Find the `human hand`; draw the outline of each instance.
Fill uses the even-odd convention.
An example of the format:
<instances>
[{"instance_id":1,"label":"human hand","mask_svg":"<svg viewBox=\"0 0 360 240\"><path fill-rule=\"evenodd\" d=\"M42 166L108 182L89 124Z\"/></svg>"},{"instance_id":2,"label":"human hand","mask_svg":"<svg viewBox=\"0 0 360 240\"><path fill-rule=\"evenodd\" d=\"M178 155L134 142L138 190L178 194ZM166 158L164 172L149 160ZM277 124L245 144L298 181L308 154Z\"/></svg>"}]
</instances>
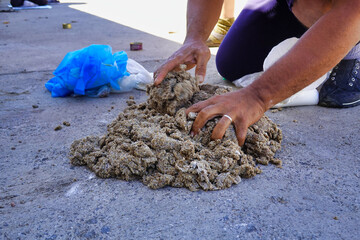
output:
<instances>
[{"instance_id":1,"label":"human hand","mask_svg":"<svg viewBox=\"0 0 360 240\"><path fill-rule=\"evenodd\" d=\"M196 66L195 72L195 76L198 82L201 83L203 82L205 77L207 64L210 58L210 51L204 42L195 40L191 40L189 41L185 41L182 47L169 57L165 63L163 64L155 71L154 76L155 79L154 82L155 85L159 85L163 80L167 74L169 72L173 70L178 70L180 64L186 64L186 71Z\"/></svg>"},{"instance_id":2,"label":"human hand","mask_svg":"<svg viewBox=\"0 0 360 240\"><path fill-rule=\"evenodd\" d=\"M240 146L244 145L248 127L258 121L263 115L266 110L265 104L262 101L250 88L245 88L234 92L226 93L228 94L214 96L204 101L199 102L193 105L186 110L186 114L193 112L198 113L198 114L192 126L191 135L195 135L199 133L200 129L205 125L207 121L217 116L223 116L219 121L213 130L211 138L214 139L221 139L224 135L227 128L233 123L235 127L236 137ZM229 116L230 118L226 117L225 115Z\"/></svg>"}]
</instances>

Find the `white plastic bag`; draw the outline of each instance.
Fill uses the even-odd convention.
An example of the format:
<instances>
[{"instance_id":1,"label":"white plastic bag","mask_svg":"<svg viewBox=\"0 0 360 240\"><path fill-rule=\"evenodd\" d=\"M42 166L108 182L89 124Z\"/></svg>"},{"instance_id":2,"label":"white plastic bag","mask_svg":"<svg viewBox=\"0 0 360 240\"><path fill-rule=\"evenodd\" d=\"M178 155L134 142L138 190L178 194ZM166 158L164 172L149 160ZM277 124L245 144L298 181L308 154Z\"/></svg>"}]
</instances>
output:
<instances>
[{"instance_id":1,"label":"white plastic bag","mask_svg":"<svg viewBox=\"0 0 360 240\"><path fill-rule=\"evenodd\" d=\"M317 105L319 101L319 94L317 88L326 80L329 73L326 74L300 91L272 107L274 108L296 106L313 105ZM298 40L296 37L287 39L280 43L272 49L264 61L263 67L264 71L271 67L277 60L288 52L296 43ZM257 73L249 74L233 82L236 86L241 87L245 87L249 85L260 76L264 72L259 72Z\"/></svg>"},{"instance_id":2,"label":"white plastic bag","mask_svg":"<svg viewBox=\"0 0 360 240\"><path fill-rule=\"evenodd\" d=\"M130 91L134 88L141 90L146 90L146 86L153 83L153 79L152 74L151 74L140 64L139 63L132 59L128 59L126 69L128 70L126 71L130 73L130 76L126 76L120 79L119 80L119 84L121 91L119 91L114 89L110 90L113 92L119 92Z\"/></svg>"},{"instance_id":3,"label":"white plastic bag","mask_svg":"<svg viewBox=\"0 0 360 240\"><path fill-rule=\"evenodd\" d=\"M233 80L233 84L238 87L247 87L249 85L258 78L260 77L263 72L262 70L261 72L257 72L250 74L244 76L239 79L238 79L234 81Z\"/></svg>"}]
</instances>

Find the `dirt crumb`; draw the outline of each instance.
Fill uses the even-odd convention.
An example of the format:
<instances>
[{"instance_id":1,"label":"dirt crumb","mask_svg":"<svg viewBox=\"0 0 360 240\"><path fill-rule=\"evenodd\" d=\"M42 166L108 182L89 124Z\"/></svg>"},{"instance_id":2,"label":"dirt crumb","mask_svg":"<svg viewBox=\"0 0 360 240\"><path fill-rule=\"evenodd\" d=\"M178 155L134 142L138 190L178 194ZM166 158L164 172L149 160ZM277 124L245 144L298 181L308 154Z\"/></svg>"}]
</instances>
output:
<instances>
[{"instance_id":1,"label":"dirt crumb","mask_svg":"<svg viewBox=\"0 0 360 240\"><path fill-rule=\"evenodd\" d=\"M149 96L147 102L138 104L132 99L128 99L128 106L108 127L107 134L101 137L93 136L74 141L70 150L70 162L75 165L85 165L95 172L97 176L105 178L114 177L125 180L139 180L152 189L157 189L167 186L188 188L192 191L201 190L215 190L224 189L241 182L241 178L250 178L262 172L256 164L271 164L281 165L281 161L273 156L279 150L282 138L282 132L266 115L248 129L246 141L243 147L238 146L233 126L227 130L222 140L210 140L211 133L219 118L216 118L206 123L201 132L192 139L189 134L196 115L195 113L186 116L185 109L195 103L206 99L214 95L222 94L232 90L228 87L213 86L206 84L199 86L194 78L186 71L169 73L165 79L158 87L152 86L148 87L147 92Z\"/></svg>"},{"instance_id":2,"label":"dirt crumb","mask_svg":"<svg viewBox=\"0 0 360 240\"><path fill-rule=\"evenodd\" d=\"M54 130L54 131L58 131L62 129L62 127L63 126L59 125L55 127Z\"/></svg>"},{"instance_id":3,"label":"dirt crumb","mask_svg":"<svg viewBox=\"0 0 360 240\"><path fill-rule=\"evenodd\" d=\"M70 122L66 121L64 121L63 124L65 126L70 126L71 125Z\"/></svg>"}]
</instances>

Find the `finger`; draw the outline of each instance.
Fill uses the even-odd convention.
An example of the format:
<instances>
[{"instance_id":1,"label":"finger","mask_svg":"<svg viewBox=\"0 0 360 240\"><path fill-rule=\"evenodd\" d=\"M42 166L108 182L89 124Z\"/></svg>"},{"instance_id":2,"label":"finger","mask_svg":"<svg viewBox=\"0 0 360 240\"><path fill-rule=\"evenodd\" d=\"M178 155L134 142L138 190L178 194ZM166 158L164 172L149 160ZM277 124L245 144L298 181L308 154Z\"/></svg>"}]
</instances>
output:
<instances>
[{"instance_id":1,"label":"finger","mask_svg":"<svg viewBox=\"0 0 360 240\"><path fill-rule=\"evenodd\" d=\"M155 75L156 77L154 81L154 85L156 86L160 84L166 76L167 74L168 73L177 67L178 67L179 63L180 62L175 59L173 60L172 60L163 65L157 70Z\"/></svg>"},{"instance_id":2,"label":"finger","mask_svg":"<svg viewBox=\"0 0 360 240\"><path fill-rule=\"evenodd\" d=\"M199 103L194 104L187 109L186 110L185 112L187 116L190 112L192 112L196 113L201 111L203 109L213 104L213 102L209 100L212 100L210 99L207 100L198 102Z\"/></svg>"},{"instance_id":3,"label":"finger","mask_svg":"<svg viewBox=\"0 0 360 240\"><path fill-rule=\"evenodd\" d=\"M197 62L195 72L195 76L198 82L200 83L204 82L205 77L207 68L207 64L209 60L209 57L199 57L197 60Z\"/></svg>"},{"instance_id":4,"label":"finger","mask_svg":"<svg viewBox=\"0 0 360 240\"><path fill-rule=\"evenodd\" d=\"M221 109L213 105L210 105L210 106L203 108L198 114L193 124L192 129L192 134L197 134L200 130L206 123L209 120L221 114Z\"/></svg>"},{"instance_id":5,"label":"finger","mask_svg":"<svg viewBox=\"0 0 360 240\"><path fill-rule=\"evenodd\" d=\"M235 123L235 127L236 135L238 142L239 146L243 146L246 138L248 126L242 121L238 121L240 122Z\"/></svg>"},{"instance_id":6,"label":"finger","mask_svg":"<svg viewBox=\"0 0 360 240\"><path fill-rule=\"evenodd\" d=\"M216 139L222 139L226 131L231 124L233 122L230 119L224 116L219 120L219 121L213 130L211 138L215 140Z\"/></svg>"},{"instance_id":7,"label":"finger","mask_svg":"<svg viewBox=\"0 0 360 240\"><path fill-rule=\"evenodd\" d=\"M172 70L171 67L162 67L156 72L155 76L154 85L156 86L160 84L166 76L168 72L170 72Z\"/></svg>"},{"instance_id":8,"label":"finger","mask_svg":"<svg viewBox=\"0 0 360 240\"><path fill-rule=\"evenodd\" d=\"M206 100L198 102L195 104L194 104L187 109L186 110L186 114L191 113L189 112L194 112L196 113L202 110L202 109L211 105L214 105L220 102L222 97L221 95L216 95Z\"/></svg>"}]
</instances>

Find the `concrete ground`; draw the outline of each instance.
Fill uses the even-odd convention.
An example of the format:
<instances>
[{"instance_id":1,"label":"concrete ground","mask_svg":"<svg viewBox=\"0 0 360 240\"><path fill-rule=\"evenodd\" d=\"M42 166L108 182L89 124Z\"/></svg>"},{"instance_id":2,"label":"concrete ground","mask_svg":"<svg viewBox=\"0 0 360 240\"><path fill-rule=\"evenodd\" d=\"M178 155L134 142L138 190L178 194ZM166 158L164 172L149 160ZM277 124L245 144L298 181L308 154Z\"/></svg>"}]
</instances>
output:
<instances>
[{"instance_id":1,"label":"concrete ground","mask_svg":"<svg viewBox=\"0 0 360 240\"><path fill-rule=\"evenodd\" d=\"M263 173L225 190L213 192L191 192L185 189L166 188L154 191L138 182L127 182L114 179L101 179L93 175L87 168L70 166L68 155L70 145L74 140L90 135L103 135L106 131L106 127L125 107L127 98L132 94L139 103L146 100L145 92L138 91L112 95L106 98L52 98L44 85L67 52L79 49L92 44L107 44L113 47L113 51L126 50L130 58L139 62L150 71L154 71L167 57L179 47L184 34L186 1L147 0L117 1L74 0L65 1L47 10L25 10L17 12L0 12L0 227L0 239L356 239L360 234L360 155L359 140L360 108L344 109L330 109L314 106L286 108L278 113L266 112L268 116L282 127L284 138L282 149L277 156L283 160L283 169L272 166L262 166ZM213 56L209 63L207 81L213 83L224 83L216 72ZM142 41L145 50L136 52L129 51L129 42ZM53 130L67 120L72 125L59 131ZM61 25L66 22L72 23L73 29L64 30Z\"/></svg>"}]
</instances>

